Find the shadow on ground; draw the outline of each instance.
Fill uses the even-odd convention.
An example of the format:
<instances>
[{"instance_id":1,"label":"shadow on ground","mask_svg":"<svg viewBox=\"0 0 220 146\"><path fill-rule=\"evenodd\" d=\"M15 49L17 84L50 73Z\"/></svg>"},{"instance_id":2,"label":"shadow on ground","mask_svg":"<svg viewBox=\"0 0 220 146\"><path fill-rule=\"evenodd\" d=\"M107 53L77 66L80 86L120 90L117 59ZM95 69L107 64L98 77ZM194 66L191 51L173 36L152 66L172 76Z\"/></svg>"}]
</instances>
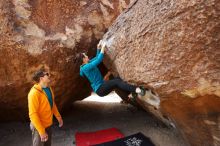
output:
<instances>
[{"instance_id":1,"label":"shadow on ground","mask_svg":"<svg viewBox=\"0 0 220 146\"><path fill-rule=\"evenodd\" d=\"M75 142L74 136L75 132L80 131L80 132L89 131L94 131L112 127L118 128L122 133L126 136L139 132L141 132L152 139L153 142L158 146L185 146L184 142L180 135L175 129L171 129L167 127L148 113L142 110L136 108L130 105L123 104L119 103L103 103L91 101L79 101L74 103L72 107L68 112L63 115L64 122L64 126L62 128L58 128L58 124L56 121L53 126L52 146L73 146L76 144L72 144ZM31 132L29 129L29 123L11 122L13 123L0 123L0 146L31 146Z\"/></svg>"}]
</instances>

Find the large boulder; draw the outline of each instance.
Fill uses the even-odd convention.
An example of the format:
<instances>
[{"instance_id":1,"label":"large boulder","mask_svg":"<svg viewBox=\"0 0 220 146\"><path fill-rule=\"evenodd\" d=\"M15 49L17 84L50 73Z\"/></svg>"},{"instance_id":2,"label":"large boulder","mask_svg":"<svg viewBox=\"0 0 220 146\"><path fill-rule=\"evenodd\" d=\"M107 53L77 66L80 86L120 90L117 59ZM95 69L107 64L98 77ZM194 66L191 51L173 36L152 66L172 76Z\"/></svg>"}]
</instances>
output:
<instances>
[{"instance_id":1,"label":"large boulder","mask_svg":"<svg viewBox=\"0 0 220 146\"><path fill-rule=\"evenodd\" d=\"M204 0L198 1L172 0L136 0L130 7L121 14L110 28L103 38L107 43L108 49L106 50L107 55L104 61L106 67L126 81L132 84L144 86L150 88L160 96L160 105L158 110L145 103L139 99L138 101L145 109L150 111L158 117L163 119L164 121L168 120L172 126L180 130L190 145L211 145L215 146L220 145L220 52L220 1L214 0L208 1Z\"/></svg>"},{"instance_id":2,"label":"large boulder","mask_svg":"<svg viewBox=\"0 0 220 146\"><path fill-rule=\"evenodd\" d=\"M0 120L17 119L25 119L27 116L27 95L33 84L31 79L33 72L43 67L50 72L54 89L56 95L56 99L59 109L66 107L71 104L72 101L85 98L91 91L91 89L86 82L79 78L79 63L76 56L81 52L87 52L90 54L94 54L96 44L106 31L111 24L122 11L129 4L129 0L117 0L113 1L105 0L96 1L84 0L59 0L37 0L33 1L23 0L1 0L0 5Z\"/></svg>"}]
</instances>

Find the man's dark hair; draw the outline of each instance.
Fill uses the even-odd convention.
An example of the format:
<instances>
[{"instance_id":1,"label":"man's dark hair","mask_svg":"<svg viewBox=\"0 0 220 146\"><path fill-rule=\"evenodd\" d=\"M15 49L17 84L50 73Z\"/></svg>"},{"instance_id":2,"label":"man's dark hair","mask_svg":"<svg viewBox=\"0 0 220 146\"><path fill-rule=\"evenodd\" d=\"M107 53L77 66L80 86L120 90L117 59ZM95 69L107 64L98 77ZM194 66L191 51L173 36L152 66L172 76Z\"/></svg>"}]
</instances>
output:
<instances>
[{"instance_id":1,"label":"man's dark hair","mask_svg":"<svg viewBox=\"0 0 220 146\"><path fill-rule=\"evenodd\" d=\"M40 80L40 77L42 77L46 74L44 74L45 70L41 69L37 71L36 71L33 76L33 80L37 82L38 84Z\"/></svg>"},{"instance_id":2,"label":"man's dark hair","mask_svg":"<svg viewBox=\"0 0 220 146\"><path fill-rule=\"evenodd\" d=\"M84 54L86 53L80 53L79 58L80 65L84 64L83 63L83 58L85 57Z\"/></svg>"}]
</instances>

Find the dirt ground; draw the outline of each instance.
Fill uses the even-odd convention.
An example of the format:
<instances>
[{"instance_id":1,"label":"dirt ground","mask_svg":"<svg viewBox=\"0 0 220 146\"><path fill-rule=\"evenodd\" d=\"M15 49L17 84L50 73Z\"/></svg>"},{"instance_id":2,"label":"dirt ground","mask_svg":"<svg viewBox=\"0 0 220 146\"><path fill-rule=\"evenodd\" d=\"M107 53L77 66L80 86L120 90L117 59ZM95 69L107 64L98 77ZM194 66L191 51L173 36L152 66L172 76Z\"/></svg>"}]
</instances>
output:
<instances>
[{"instance_id":1,"label":"dirt ground","mask_svg":"<svg viewBox=\"0 0 220 146\"><path fill-rule=\"evenodd\" d=\"M76 131L84 132L85 131L94 131L113 127L117 128L126 136L139 132L141 132L152 140L156 146L185 146L184 142L180 135L176 130L167 127L148 113L142 110L136 108L130 105L123 104L119 103L108 103L89 101L79 101L74 103L72 108L69 111L69 112L63 115L64 122L64 126L62 128L58 128L57 124L59 123L55 122L52 128L53 132L52 139L52 146L74 146L75 139L74 135ZM29 129L29 123L13 122L9 123L0 123L0 146L31 146L31 132Z\"/></svg>"}]
</instances>

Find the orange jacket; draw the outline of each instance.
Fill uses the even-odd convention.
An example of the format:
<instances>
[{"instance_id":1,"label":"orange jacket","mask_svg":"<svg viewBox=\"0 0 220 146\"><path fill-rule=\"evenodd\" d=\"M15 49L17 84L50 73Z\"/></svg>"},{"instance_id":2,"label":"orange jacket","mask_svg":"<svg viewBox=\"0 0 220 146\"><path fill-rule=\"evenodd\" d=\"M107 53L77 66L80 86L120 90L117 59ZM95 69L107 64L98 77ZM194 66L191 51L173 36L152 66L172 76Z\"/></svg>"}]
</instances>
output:
<instances>
[{"instance_id":1,"label":"orange jacket","mask_svg":"<svg viewBox=\"0 0 220 146\"><path fill-rule=\"evenodd\" d=\"M53 113L58 121L61 117L60 113L59 113L56 105L54 101L54 94L51 88L50 89L52 94L53 102L53 107L50 106L46 93L44 92L39 84L35 84L31 89L28 95L28 101L29 115L31 122L37 130L39 133L41 135L45 133L45 128L46 128L52 125L53 121Z\"/></svg>"}]
</instances>

